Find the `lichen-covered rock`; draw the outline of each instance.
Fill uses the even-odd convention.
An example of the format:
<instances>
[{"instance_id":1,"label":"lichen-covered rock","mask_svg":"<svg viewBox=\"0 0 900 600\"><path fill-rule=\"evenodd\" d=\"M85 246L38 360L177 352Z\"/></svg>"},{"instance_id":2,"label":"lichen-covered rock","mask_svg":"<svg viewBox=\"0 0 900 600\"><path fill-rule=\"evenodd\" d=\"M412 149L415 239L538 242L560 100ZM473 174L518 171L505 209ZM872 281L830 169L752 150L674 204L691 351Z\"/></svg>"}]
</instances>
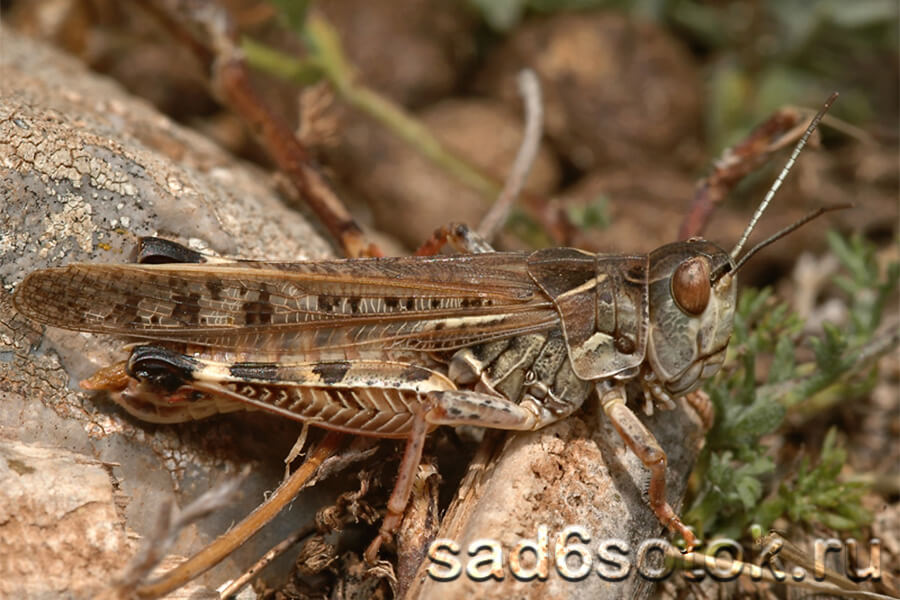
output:
<instances>
[{"instance_id":1,"label":"lichen-covered rock","mask_svg":"<svg viewBox=\"0 0 900 600\"><path fill-rule=\"evenodd\" d=\"M272 176L234 159L204 138L173 123L143 101L132 98L115 83L86 71L78 61L3 28L0 68L0 284L0 433L21 443L42 445L64 457L74 452L106 463L124 498L121 526L144 536L154 529L161 505L174 494L182 505L249 463L258 463L235 504L189 530L174 550L187 555L246 514L281 480L283 458L297 429L282 419L213 420L176 427L151 426L129 418L106 398L78 391L76 382L99 367L123 358L120 340L37 327L16 314L9 299L16 284L31 270L77 261L126 262L140 235L158 234L225 253L295 259L327 255L328 246L300 216L281 205ZM69 576L71 596L84 581L107 581L128 564L130 544L118 545L119 562L101 561L85 572L82 549L72 550L70 562L42 587L29 587L27 595L43 598L67 587L61 578ZM30 568L0 560L0 580L15 590ZM31 547L37 542L26 538L39 530L22 526L9 541L4 531L2 549ZM54 472L52 456L42 463L49 480L61 482L73 468L67 457ZM7 468L0 483L0 505L9 502L14 472ZM264 553L272 539L266 536L241 552L252 558ZM228 562L209 579L218 582L235 574L235 562ZM20 561L43 559L22 554ZM50 539L59 532L43 532Z\"/></svg>"}]
</instances>

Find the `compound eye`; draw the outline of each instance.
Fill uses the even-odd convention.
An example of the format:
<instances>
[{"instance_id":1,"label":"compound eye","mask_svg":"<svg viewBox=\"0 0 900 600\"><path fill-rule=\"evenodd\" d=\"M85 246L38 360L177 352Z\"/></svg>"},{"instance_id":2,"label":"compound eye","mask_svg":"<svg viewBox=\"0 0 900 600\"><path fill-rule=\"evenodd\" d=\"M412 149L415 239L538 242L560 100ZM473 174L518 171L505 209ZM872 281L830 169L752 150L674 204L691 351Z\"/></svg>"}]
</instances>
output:
<instances>
[{"instance_id":1,"label":"compound eye","mask_svg":"<svg viewBox=\"0 0 900 600\"><path fill-rule=\"evenodd\" d=\"M691 315L699 315L706 309L710 298L710 266L708 261L705 257L699 256L684 261L676 268L671 281L671 289L673 297L680 308L685 312Z\"/></svg>"}]
</instances>

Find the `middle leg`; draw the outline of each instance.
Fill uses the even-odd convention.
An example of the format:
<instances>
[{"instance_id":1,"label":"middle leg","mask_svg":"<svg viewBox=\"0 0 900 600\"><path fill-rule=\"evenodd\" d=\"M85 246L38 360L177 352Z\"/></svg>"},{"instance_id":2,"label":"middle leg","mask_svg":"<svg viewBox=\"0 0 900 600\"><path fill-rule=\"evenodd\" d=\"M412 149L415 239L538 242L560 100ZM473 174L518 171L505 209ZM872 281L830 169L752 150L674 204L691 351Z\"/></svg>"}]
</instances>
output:
<instances>
[{"instance_id":1,"label":"middle leg","mask_svg":"<svg viewBox=\"0 0 900 600\"><path fill-rule=\"evenodd\" d=\"M515 403L503 397L479 392L458 390L428 392L422 411L416 415L409 436L395 485L389 500L387 513L384 518L378 535L365 552L365 558L371 565L375 562L380 546L391 539L402 519L413 485L415 473L421 458L426 435L430 427L441 425L472 425L486 428L519 431L530 431L540 429L574 412L580 406L574 403L563 412L551 412L532 402Z\"/></svg>"},{"instance_id":2,"label":"middle leg","mask_svg":"<svg viewBox=\"0 0 900 600\"><path fill-rule=\"evenodd\" d=\"M458 252L462 254L468 254L487 253L495 251L491 245L477 233L471 230L466 224L452 223L436 230L429 239L424 242L414 254L418 256L432 256L437 254L445 245L449 244Z\"/></svg>"}]
</instances>

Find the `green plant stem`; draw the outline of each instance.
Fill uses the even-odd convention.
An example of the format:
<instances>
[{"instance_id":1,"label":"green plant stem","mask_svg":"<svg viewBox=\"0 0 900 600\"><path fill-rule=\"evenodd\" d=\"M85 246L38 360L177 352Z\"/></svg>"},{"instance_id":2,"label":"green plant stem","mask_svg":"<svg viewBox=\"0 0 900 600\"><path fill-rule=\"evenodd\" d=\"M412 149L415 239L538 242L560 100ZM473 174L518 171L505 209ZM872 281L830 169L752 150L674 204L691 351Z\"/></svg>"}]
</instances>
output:
<instances>
[{"instance_id":1,"label":"green plant stem","mask_svg":"<svg viewBox=\"0 0 900 600\"><path fill-rule=\"evenodd\" d=\"M242 40L242 48L250 65L278 77L305 85L323 77L331 83L339 97L379 122L439 167L489 200L494 201L500 193L500 185L463 159L444 148L433 134L410 114L387 99L356 81L354 70L343 54L337 34L331 26L321 18L310 14L306 21L304 35L312 57L302 61L249 39Z\"/></svg>"},{"instance_id":2,"label":"green plant stem","mask_svg":"<svg viewBox=\"0 0 900 600\"><path fill-rule=\"evenodd\" d=\"M266 72L278 78L298 83L305 86L313 84L322 79L324 75L323 70L315 58L298 59L271 48L248 37L244 36L241 41L241 48L248 62L252 67Z\"/></svg>"}]
</instances>

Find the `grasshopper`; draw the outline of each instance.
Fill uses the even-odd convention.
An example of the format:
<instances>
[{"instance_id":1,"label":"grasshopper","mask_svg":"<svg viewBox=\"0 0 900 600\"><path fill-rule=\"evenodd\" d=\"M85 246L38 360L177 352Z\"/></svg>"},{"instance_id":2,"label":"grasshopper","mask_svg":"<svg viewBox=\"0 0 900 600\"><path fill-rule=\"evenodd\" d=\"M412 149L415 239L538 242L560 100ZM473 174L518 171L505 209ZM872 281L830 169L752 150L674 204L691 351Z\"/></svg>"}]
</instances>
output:
<instances>
[{"instance_id":1,"label":"grasshopper","mask_svg":"<svg viewBox=\"0 0 900 600\"><path fill-rule=\"evenodd\" d=\"M462 225L442 229L431 239L430 252L449 242L464 254L287 262L232 260L203 254L157 237L142 240L136 264L77 264L32 272L18 287L13 301L18 311L36 321L71 330L122 335L136 340L126 361L105 368L81 384L85 388L106 390L127 412L151 422L180 422L236 410L263 410L331 430L376 437L406 439L406 448L379 534L365 553L371 562L399 525L428 432L441 425L469 425L515 431L540 429L575 412L592 393L624 441L650 471L649 504L661 523L683 538L689 551L698 541L665 499L666 453L626 402L633 391L643 392L645 409L674 407L674 399L693 393L722 366L732 329L738 270L758 250L829 209L822 208L738 256L748 237L834 96L810 125L731 253L701 238L667 244L646 255L595 254L572 248L552 248L530 252L497 252Z\"/></svg>"}]
</instances>

